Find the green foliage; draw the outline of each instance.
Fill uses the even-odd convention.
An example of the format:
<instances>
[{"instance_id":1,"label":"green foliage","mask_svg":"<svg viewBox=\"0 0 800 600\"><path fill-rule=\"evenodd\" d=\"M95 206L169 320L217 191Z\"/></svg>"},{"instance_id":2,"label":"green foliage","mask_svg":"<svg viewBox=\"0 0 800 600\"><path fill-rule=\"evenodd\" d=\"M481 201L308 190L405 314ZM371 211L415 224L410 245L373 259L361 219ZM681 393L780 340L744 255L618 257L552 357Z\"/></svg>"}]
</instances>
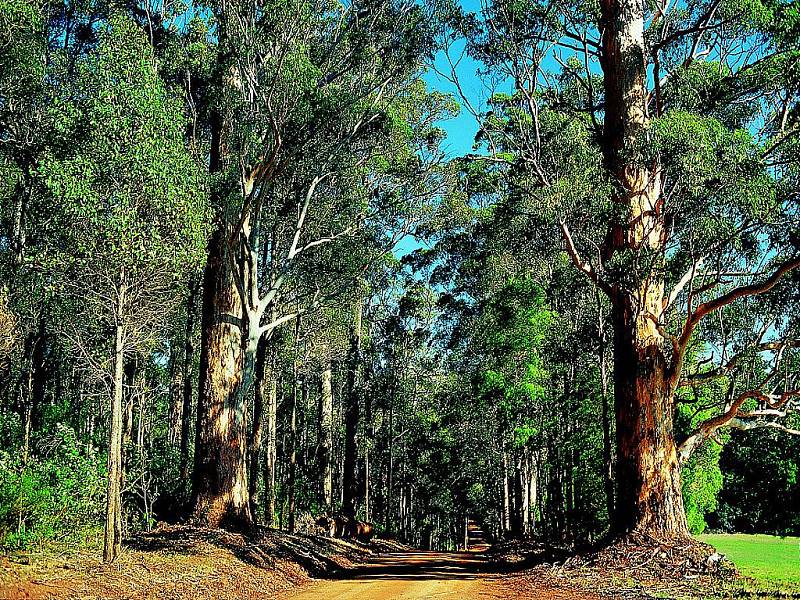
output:
<instances>
[{"instance_id":1,"label":"green foliage","mask_svg":"<svg viewBox=\"0 0 800 600\"><path fill-rule=\"evenodd\" d=\"M52 434L39 436L36 445L38 452L25 465L19 452L13 454L6 451L0 452L0 545L4 550L25 549L51 543L65 544L76 543L81 544L96 534L102 523L105 491L105 459L92 447L80 443L72 429L57 423Z\"/></svg>"},{"instance_id":2,"label":"green foliage","mask_svg":"<svg viewBox=\"0 0 800 600\"><path fill-rule=\"evenodd\" d=\"M713 442L707 442L697 450L682 468L682 483L685 509L690 531L694 534L699 534L704 532L707 526L706 515L715 511L718 505L717 496L723 484L723 477L719 462L722 446Z\"/></svg>"},{"instance_id":3,"label":"green foliage","mask_svg":"<svg viewBox=\"0 0 800 600\"><path fill-rule=\"evenodd\" d=\"M63 133L73 141L68 152L53 151L41 161L40 174L52 196L59 234L66 235L70 250L63 259L78 264L104 262L104 267L113 274L123 267L134 270L155 265L177 275L188 265L196 262L204 246L207 230L206 200L199 171L187 150L184 138L185 122L182 108L159 78L152 50L143 32L123 17L114 17L101 34L98 52L85 58L78 65L79 72L73 89L65 89L53 108L60 116Z\"/></svg>"},{"instance_id":4,"label":"green foliage","mask_svg":"<svg viewBox=\"0 0 800 600\"><path fill-rule=\"evenodd\" d=\"M778 431L762 430L751 432L731 432L731 443L725 445L721 458L721 465L724 475L723 488L719 495L719 505L711 523L716 529L749 533L767 533L781 535L800 535L800 515L797 510L800 500L800 440L795 436L789 436Z\"/></svg>"},{"instance_id":5,"label":"green foliage","mask_svg":"<svg viewBox=\"0 0 800 600\"><path fill-rule=\"evenodd\" d=\"M39 87L45 71L45 59L43 30L44 18L36 0L0 0L0 123L6 120L10 114L23 107L15 105L17 100L31 95L33 91Z\"/></svg>"}]
</instances>

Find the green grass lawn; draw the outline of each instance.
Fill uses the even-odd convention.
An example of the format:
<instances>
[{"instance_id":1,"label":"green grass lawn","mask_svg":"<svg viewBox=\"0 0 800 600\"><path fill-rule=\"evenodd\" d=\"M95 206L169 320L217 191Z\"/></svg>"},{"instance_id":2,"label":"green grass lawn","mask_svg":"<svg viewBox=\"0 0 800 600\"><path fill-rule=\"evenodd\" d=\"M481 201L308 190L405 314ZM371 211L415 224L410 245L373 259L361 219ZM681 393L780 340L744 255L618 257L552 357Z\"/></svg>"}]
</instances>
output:
<instances>
[{"instance_id":1,"label":"green grass lawn","mask_svg":"<svg viewBox=\"0 0 800 600\"><path fill-rule=\"evenodd\" d=\"M737 566L741 574L752 578L769 587L775 586L783 589L800 590L800 537L781 537L765 535L731 534L709 534L697 536L700 540L714 546Z\"/></svg>"}]
</instances>

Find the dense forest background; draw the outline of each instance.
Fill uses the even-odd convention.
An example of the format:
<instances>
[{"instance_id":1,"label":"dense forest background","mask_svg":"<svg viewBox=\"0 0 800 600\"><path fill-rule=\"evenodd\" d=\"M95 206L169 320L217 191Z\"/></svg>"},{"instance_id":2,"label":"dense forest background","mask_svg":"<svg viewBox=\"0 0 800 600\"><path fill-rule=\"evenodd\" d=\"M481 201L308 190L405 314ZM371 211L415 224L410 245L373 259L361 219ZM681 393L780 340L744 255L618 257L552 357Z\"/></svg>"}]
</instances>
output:
<instances>
[{"instance_id":1,"label":"dense forest background","mask_svg":"<svg viewBox=\"0 0 800 600\"><path fill-rule=\"evenodd\" d=\"M105 531L106 555L113 559L124 536L164 521L194 520L213 526L263 525L304 532L323 513L344 512L422 548L451 549L463 544L465 518L477 519L495 539L535 536L573 546L601 540L620 511L618 410L620 289L635 288L658 272L665 303L651 324L680 358L674 389L674 438L678 438L682 495L689 529L800 534L800 422L797 415L800 366L798 191L800 184L800 19L796 5L777 0L702 0L647 7L648 123L614 160L658 167L669 212L658 225L663 249L629 254L611 243L620 209L603 124L612 118L608 62L601 64L596 3L501 0L468 10L447 3L365 2L198 2L87 0L0 0L0 544L5 549L94 542ZM474 147L454 154L444 128L458 113L475 116ZM464 82L462 57L478 69Z\"/></svg>"}]
</instances>

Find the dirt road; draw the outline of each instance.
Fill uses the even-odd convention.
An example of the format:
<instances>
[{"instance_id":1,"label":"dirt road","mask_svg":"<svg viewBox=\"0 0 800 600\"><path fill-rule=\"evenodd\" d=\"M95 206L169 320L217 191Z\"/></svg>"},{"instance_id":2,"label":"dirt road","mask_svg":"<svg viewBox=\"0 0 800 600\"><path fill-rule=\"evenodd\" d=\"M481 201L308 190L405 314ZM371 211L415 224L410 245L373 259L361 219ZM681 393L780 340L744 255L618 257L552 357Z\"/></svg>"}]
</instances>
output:
<instances>
[{"instance_id":1,"label":"dirt road","mask_svg":"<svg viewBox=\"0 0 800 600\"><path fill-rule=\"evenodd\" d=\"M520 589L521 581L498 574L486 571L486 562L478 555L470 553L449 553L413 552L385 555L357 568L341 573L338 579L319 581L299 592L285 597L300 600L408 600L412 599L459 600L502 598L506 599L521 597L554 600L587 600L588 595L539 587L526 580Z\"/></svg>"}]
</instances>

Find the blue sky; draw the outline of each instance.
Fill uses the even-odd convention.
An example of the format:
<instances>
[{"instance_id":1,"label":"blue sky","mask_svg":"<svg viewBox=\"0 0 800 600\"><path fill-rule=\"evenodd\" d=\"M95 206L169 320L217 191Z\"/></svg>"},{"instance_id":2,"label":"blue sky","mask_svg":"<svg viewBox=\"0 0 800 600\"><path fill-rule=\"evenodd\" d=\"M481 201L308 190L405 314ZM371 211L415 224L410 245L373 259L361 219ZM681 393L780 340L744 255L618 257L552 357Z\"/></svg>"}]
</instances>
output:
<instances>
[{"instance_id":1,"label":"blue sky","mask_svg":"<svg viewBox=\"0 0 800 600\"><path fill-rule=\"evenodd\" d=\"M472 145L478 126L474 117L467 109L463 107L458 117L441 123L442 128L447 132L447 139L444 145L444 149L448 155L453 157L463 155L472 151ZM486 98L486 92L481 81L476 75L479 64L464 54L458 64L457 73L462 89L474 106L480 109L484 106ZM435 69L430 69L423 78L430 89L453 94L461 105L456 88L448 81L437 74L436 69L445 73L450 73L450 66L444 53L440 52L436 57L434 65ZM464 11L478 13L481 9L480 0L460 0L460 5ZM451 56L453 60L457 60L463 52L465 45L464 40L459 40L451 47Z\"/></svg>"},{"instance_id":2,"label":"blue sky","mask_svg":"<svg viewBox=\"0 0 800 600\"><path fill-rule=\"evenodd\" d=\"M447 133L447 139L443 147L448 156L453 157L463 155L472 151L472 145L478 126L476 118L463 106L457 118L441 122L441 126ZM465 56L459 64L457 71L462 88L474 105L481 106L485 100L481 82L476 75L478 64L471 59ZM454 85L439 75L436 70L432 69L425 74L424 79L430 89L453 94L458 102L462 104ZM446 73L451 69L443 52L438 54L435 63L436 68ZM464 42L459 41L454 48L458 53L464 48Z\"/></svg>"}]
</instances>

